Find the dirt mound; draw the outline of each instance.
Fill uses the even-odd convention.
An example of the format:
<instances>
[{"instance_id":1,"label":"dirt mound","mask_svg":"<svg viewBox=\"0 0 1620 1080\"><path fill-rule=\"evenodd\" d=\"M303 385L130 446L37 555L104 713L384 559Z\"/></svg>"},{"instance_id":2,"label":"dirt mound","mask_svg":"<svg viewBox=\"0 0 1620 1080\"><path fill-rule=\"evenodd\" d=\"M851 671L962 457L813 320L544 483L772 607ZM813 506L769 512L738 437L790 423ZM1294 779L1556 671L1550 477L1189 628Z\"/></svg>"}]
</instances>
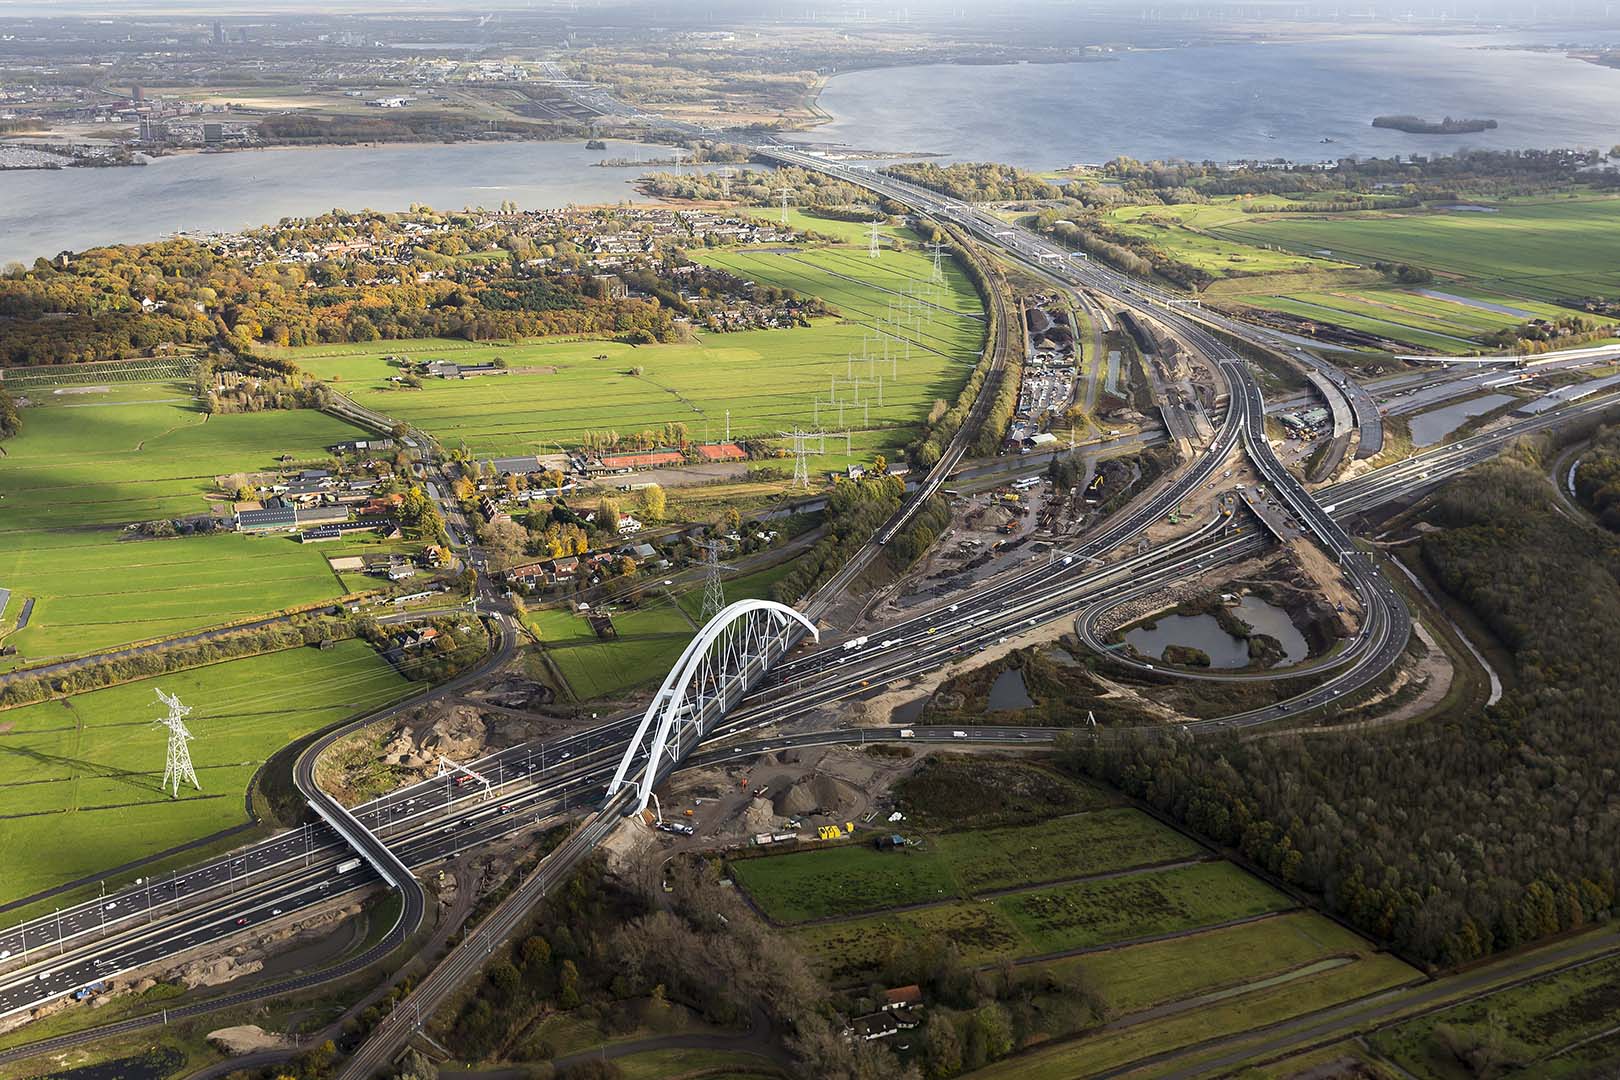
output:
<instances>
[{"instance_id":1,"label":"dirt mound","mask_svg":"<svg viewBox=\"0 0 1620 1080\"><path fill-rule=\"evenodd\" d=\"M262 1051L283 1049L295 1045L287 1036L269 1033L256 1025L240 1025L209 1032L206 1038L229 1056L238 1056Z\"/></svg>"},{"instance_id":2,"label":"dirt mound","mask_svg":"<svg viewBox=\"0 0 1620 1080\"><path fill-rule=\"evenodd\" d=\"M777 814L773 813L772 803L764 799L754 799L749 801L742 814L742 824L744 832L752 834L774 830Z\"/></svg>"},{"instance_id":3,"label":"dirt mound","mask_svg":"<svg viewBox=\"0 0 1620 1080\"><path fill-rule=\"evenodd\" d=\"M818 773L798 783L783 783L781 787L773 787L773 805L778 815L785 817L797 817L816 812L835 817L845 814L848 808L859 805L859 794L849 783L826 773Z\"/></svg>"},{"instance_id":4,"label":"dirt mound","mask_svg":"<svg viewBox=\"0 0 1620 1080\"><path fill-rule=\"evenodd\" d=\"M793 784L777 789L771 801L777 815L784 817L799 817L821 806L808 784Z\"/></svg>"}]
</instances>

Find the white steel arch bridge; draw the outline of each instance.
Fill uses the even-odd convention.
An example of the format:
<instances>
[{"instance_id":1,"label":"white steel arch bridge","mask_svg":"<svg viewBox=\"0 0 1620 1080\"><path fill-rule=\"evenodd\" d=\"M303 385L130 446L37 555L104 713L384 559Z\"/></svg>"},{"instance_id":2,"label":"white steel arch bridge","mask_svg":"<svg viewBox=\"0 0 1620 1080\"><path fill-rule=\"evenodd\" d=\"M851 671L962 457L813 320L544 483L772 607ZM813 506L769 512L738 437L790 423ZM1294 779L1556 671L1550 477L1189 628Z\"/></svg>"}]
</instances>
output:
<instances>
[{"instance_id":1,"label":"white steel arch bridge","mask_svg":"<svg viewBox=\"0 0 1620 1080\"><path fill-rule=\"evenodd\" d=\"M819 641L818 629L798 610L773 601L750 599L733 602L714 616L687 646L647 708L606 790L610 801L630 784L637 788L632 813L645 809L656 783L700 742L715 725L805 633Z\"/></svg>"}]
</instances>

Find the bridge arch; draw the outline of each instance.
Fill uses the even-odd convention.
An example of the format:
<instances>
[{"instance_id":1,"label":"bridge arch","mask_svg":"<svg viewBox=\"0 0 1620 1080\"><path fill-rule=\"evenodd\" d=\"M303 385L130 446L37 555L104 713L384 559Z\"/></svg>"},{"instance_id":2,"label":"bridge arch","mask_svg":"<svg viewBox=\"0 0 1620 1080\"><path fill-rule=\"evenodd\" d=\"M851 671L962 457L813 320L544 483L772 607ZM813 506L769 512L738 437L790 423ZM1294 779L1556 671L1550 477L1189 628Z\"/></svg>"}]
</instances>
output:
<instances>
[{"instance_id":1,"label":"bridge arch","mask_svg":"<svg viewBox=\"0 0 1620 1080\"><path fill-rule=\"evenodd\" d=\"M687 645L645 711L607 790L609 799L633 782L638 794L634 812L645 808L664 768L678 763L804 633L819 641L819 631L802 613L787 605L768 600L748 599L732 603L716 614Z\"/></svg>"}]
</instances>

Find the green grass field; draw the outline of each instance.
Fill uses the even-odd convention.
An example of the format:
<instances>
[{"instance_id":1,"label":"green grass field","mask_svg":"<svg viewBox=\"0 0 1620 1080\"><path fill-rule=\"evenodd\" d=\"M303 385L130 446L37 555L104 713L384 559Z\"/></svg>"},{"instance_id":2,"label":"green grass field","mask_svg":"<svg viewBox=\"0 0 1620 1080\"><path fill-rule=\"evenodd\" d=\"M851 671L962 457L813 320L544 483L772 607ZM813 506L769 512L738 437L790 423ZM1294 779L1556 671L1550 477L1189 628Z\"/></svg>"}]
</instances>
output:
<instances>
[{"instance_id":1,"label":"green grass field","mask_svg":"<svg viewBox=\"0 0 1620 1080\"><path fill-rule=\"evenodd\" d=\"M1052 965L1058 972L1077 967L1084 971L1113 1012L1123 1015L1165 1003L1261 981L1337 958L1357 958L1372 954L1367 942L1322 916L1309 912L1290 912L1270 918L1191 935L1090 954Z\"/></svg>"},{"instance_id":2,"label":"green grass field","mask_svg":"<svg viewBox=\"0 0 1620 1080\"><path fill-rule=\"evenodd\" d=\"M992 890L1043 883L1198 856L1202 848L1131 807L1058 818L1036 824L984 830L966 830L924 838L919 846L885 853L867 845L850 845L735 861L731 871L760 907L777 922L791 924L824 917L853 915L892 907L965 897Z\"/></svg>"},{"instance_id":3,"label":"green grass field","mask_svg":"<svg viewBox=\"0 0 1620 1080\"><path fill-rule=\"evenodd\" d=\"M936 399L952 400L977 359L985 331L980 303L970 284L952 266L930 319L906 333L911 345L892 345L890 362L857 372L847 357L861 355L866 336L882 354L872 329L901 291L929 279L930 261L918 253L886 251L877 261L849 248L830 247L782 253L712 250L697 257L754 280L787 286L831 301L842 317L818 319L812 328L698 334L692 343L634 346L599 340L478 344L456 341L401 341L279 350L363 404L420 427L453 448L464 443L476 455L519 455L580 444L586 431L632 433L674 422L685 423L692 438L721 438L729 412L732 436L771 436L796 425L874 433L870 449L891 454L910 439ZM453 381L426 379L421 390L388 389L389 355L506 361L508 375ZM847 386L839 394L848 401L844 410L813 403L852 373L884 377L882 403L855 404Z\"/></svg>"},{"instance_id":4,"label":"green grass field","mask_svg":"<svg viewBox=\"0 0 1620 1080\"><path fill-rule=\"evenodd\" d=\"M1213 228L1216 234L1249 244L1273 244L1295 252L1332 251L1335 257L1366 264L1376 261L1404 262L1429 268L1438 275L1458 275L1482 290L1540 301L1620 292L1620 268L1613 255L1620 230L1620 197L1592 196L1573 199L1524 199L1495 203L1495 212L1386 211L1325 215L1251 215Z\"/></svg>"},{"instance_id":5,"label":"green grass field","mask_svg":"<svg viewBox=\"0 0 1620 1080\"><path fill-rule=\"evenodd\" d=\"M1493 203L1491 212L1397 209L1333 213L1243 213L1243 207L1272 208L1284 202L1278 198L1220 199L1205 205L1123 206L1107 211L1109 224L1219 278L1209 292L1254 306L1376 334L1404 344L1449 354L1478 350L1482 337L1533 318L1555 319L1571 313L1556 301L1620 292L1620 270L1611 254L1620 235L1620 199L1603 194L1573 198L1522 198ZM1368 277L1375 262L1406 263L1433 271L1436 281L1422 291Z\"/></svg>"},{"instance_id":6,"label":"green grass field","mask_svg":"<svg viewBox=\"0 0 1620 1080\"><path fill-rule=\"evenodd\" d=\"M77 653L199 628L340 595L345 591L325 561L331 551L302 546L284 537L255 538L229 534L159 540L120 540L123 525L156 518L204 513L215 476L274 468L279 453L306 460L324 458L324 446L355 436L358 430L323 414L305 410L208 417L196 409L186 389L177 385L132 383L109 386L104 393L37 392L38 406L23 409L23 431L7 442L0 466L0 586L13 590L6 626L13 624L24 596L37 599L30 624L5 639L28 658Z\"/></svg>"},{"instance_id":7,"label":"green grass field","mask_svg":"<svg viewBox=\"0 0 1620 1080\"><path fill-rule=\"evenodd\" d=\"M667 594L650 592L640 608L616 611L613 618L617 639L599 640L584 618L564 609L550 608L527 613L523 622L535 633L578 701L592 700L618 694L662 680L701 624L702 587L677 586L674 603ZM726 600L768 597L771 588L791 566L786 564L725 579Z\"/></svg>"},{"instance_id":8,"label":"green grass field","mask_svg":"<svg viewBox=\"0 0 1620 1080\"><path fill-rule=\"evenodd\" d=\"M1083 948L1218 924L1289 907L1288 899L1228 863L1207 863L1006 894L981 902L952 902L929 907L803 927L790 932L813 965L835 985L859 983L881 972L890 960L926 938L940 934L955 944L966 963L981 964Z\"/></svg>"},{"instance_id":9,"label":"green grass field","mask_svg":"<svg viewBox=\"0 0 1620 1080\"><path fill-rule=\"evenodd\" d=\"M8 793L0 819L0 902L8 901L246 822L245 793L252 775L272 753L305 734L403 697L410 685L366 643L349 640L327 650L303 648L227 662L0 712L0 787ZM194 710L185 720L194 737L190 750L202 791L183 789L177 801L160 789L165 760L166 732L153 722L165 713L156 700L157 687L176 695Z\"/></svg>"},{"instance_id":10,"label":"green grass field","mask_svg":"<svg viewBox=\"0 0 1620 1080\"><path fill-rule=\"evenodd\" d=\"M1108 211L1105 216L1110 225L1122 232L1173 252L1182 261L1219 277L1342 268L1345 264L1249 242L1219 231L1225 226L1239 226L1251 218L1240 209L1245 202L1264 204L1259 200L1223 200L1208 204L1176 204L1160 206L1125 206Z\"/></svg>"},{"instance_id":11,"label":"green grass field","mask_svg":"<svg viewBox=\"0 0 1620 1080\"><path fill-rule=\"evenodd\" d=\"M1468 1075L1436 1029L1442 1027L1465 1040L1496 1041L1503 1061L1514 1061L1528 1075L1553 1078L1603 1075L1620 1060L1620 1034L1614 1031L1620 1012L1620 958L1611 957L1562 973L1554 974L1382 1030L1371 1037L1373 1047L1401 1066L1407 1074L1429 1080L1464 1080Z\"/></svg>"}]
</instances>

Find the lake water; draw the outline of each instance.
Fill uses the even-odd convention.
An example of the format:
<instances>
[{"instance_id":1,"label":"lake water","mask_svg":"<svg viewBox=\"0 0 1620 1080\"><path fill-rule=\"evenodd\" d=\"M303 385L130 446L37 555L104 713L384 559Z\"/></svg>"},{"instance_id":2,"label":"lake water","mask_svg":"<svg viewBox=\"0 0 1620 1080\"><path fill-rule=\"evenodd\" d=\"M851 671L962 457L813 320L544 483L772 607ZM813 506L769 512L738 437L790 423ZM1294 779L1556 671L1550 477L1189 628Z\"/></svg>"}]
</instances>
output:
<instances>
[{"instance_id":1,"label":"lake water","mask_svg":"<svg viewBox=\"0 0 1620 1080\"><path fill-rule=\"evenodd\" d=\"M950 158L1009 162L1039 169L1114 158L1216 160L1281 157L1301 161L1360 156L1451 152L1464 147L1507 148L1610 147L1620 142L1620 72L1553 53L1479 49L1479 44L1526 44L1532 37L1371 37L1307 44L1236 44L1124 53L1111 62L1058 65L904 67L853 72L830 79L819 102L835 121L799 138L881 151L942 153ZM1497 130L1458 136L1419 136L1369 126L1379 114L1413 114L1437 120L1445 116L1498 119Z\"/></svg>"},{"instance_id":2,"label":"lake water","mask_svg":"<svg viewBox=\"0 0 1620 1080\"><path fill-rule=\"evenodd\" d=\"M156 159L141 167L0 171L0 263L108 243L149 241L181 230L229 231L334 209L405 210L414 202L446 210L513 200L527 209L643 200L630 184L647 169L594 167L602 158L668 157L668 147L611 141L605 151L587 150L581 142L524 142L305 148L180 155Z\"/></svg>"},{"instance_id":3,"label":"lake water","mask_svg":"<svg viewBox=\"0 0 1620 1080\"><path fill-rule=\"evenodd\" d=\"M1247 640L1227 633L1213 614L1184 615L1172 614L1158 618L1152 627L1140 626L1125 633L1125 640L1146 657L1161 658L1165 648L1172 645L1188 646L1202 650L1210 657L1210 667L1225 669L1247 667L1250 662ZM1280 642L1284 653L1283 664L1295 663L1308 657L1308 646L1302 634L1284 610L1254 596L1245 596L1233 610L1235 615L1251 626L1256 633L1272 636Z\"/></svg>"},{"instance_id":4,"label":"lake water","mask_svg":"<svg viewBox=\"0 0 1620 1080\"><path fill-rule=\"evenodd\" d=\"M1413 446L1427 447L1440 441L1469 419L1483 414L1515 400L1511 395L1497 393L1486 395L1412 416L1408 421Z\"/></svg>"}]
</instances>

